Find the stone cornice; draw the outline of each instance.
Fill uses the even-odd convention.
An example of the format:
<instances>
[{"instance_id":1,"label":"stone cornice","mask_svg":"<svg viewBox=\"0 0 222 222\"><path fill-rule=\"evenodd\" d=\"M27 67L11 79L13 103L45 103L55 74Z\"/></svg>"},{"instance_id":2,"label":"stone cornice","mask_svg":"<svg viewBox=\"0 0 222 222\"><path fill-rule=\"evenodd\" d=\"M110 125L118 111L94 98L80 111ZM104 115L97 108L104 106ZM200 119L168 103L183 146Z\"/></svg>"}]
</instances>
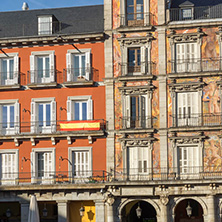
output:
<instances>
[{"instance_id":1,"label":"stone cornice","mask_svg":"<svg viewBox=\"0 0 222 222\"><path fill-rule=\"evenodd\" d=\"M207 137L203 135L198 135L200 136L178 136L178 137L176 136L168 138L173 142L177 144L182 144L180 145L189 144L200 144L198 143L205 141L203 140L207 138Z\"/></svg>"},{"instance_id":2,"label":"stone cornice","mask_svg":"<svg viewBox=\"0 0 222 222\"><path fill-rule=\"evenodd\" d=\"M153 85L146 85L144 86L129 86L119 87L119 90L125 95L133 95L137 94L140 95L147 94L149 92L153 92L151 91L155 88L154 87Z\"/></svg>"},{"instance_id":3,"label":"stone cornice","mask_svg":"<svg viewBox=\"0 0 222 222\"><path fill-rule=\"evenodd\" d=\"M173 92L180 92L195 91L202 90L203 86L205 86L205 83L203 82L189 82L185 83L173 83L169 84L170 91Z\"/></svg>"},{"instance_id":4,"label":"stone cornice","mask_svg":"<svg viewBox=\"0 0 222 222\"><path fill-rule=\"evenodd\" d=\"M144 138L123 138L119 139L121 143L122 143L124 147L149 147L151 150L152 148L151 144L152 146L153 141L155 141L155 138L151 137L148 137Z\"/></svg>"}]
</instances>

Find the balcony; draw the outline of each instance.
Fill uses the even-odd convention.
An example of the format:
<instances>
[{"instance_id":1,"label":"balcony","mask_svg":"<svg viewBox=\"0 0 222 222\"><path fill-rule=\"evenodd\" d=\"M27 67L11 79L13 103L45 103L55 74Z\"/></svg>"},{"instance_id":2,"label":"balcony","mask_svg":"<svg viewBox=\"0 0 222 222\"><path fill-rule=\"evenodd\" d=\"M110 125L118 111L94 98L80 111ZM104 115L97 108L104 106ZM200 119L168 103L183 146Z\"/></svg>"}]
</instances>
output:
<instances>
[{"instance_id":1,"label":"balcony","mask_svg":"<svg viewBox=\"0 0 222 222\"><path fill-rule=\"evenodd\" d=\"M97 69L93 68L74 68L70 69L64 69L63 72L63 77L61 83L67 86L84 85L92 85L93 83L94 82L99 81L99 72Z\"/></svg>"},{"instance_id":2,"label":"balcony","mask_svg":"<svg viewBox=\"0 0 222 222\"><path fill-rule=\"evenodd\" d=\"M148 76L148 78L152 77L153 74L156 74L156 63L152 62L143 62L143 63L136 65L133 63L122 63L120 64L121 70L121 75L120 79L140 79L138 80L145 78L145 80ZM124 78L125 77L127 78Z\"/></svg>"},{"instance_id":3,"label":"balcony","mask_svg":"<svg viewBox=\"0 0 222 222\"><path fill-rule=\"evenodd\" d=\"M121 117L119 120L120 130L123 131L137 131L151 129L152 127L152 117L148 116L137 116L133 117Z\"/></svg>"},{"instance_id":4,"label":"balcony","mask_svg":"<svg viewBox=\"0 0 222 222\"><path fill-rule=\"evenodd\" d=\"M148 181L152 182L159 181L172 181L179 182L189 180L200 180L201 183L203 180L221 180L222 178L222 168L218 169L214 169L213 167L210 168L199 166L195 167L184 167L174 168L162 169L162 173L160 169L138 168L134 168L120 169L113 171L109 174L109 177L112 178L112 181L118 181L116 182L126 181L130 181L134 182L139 181Z\"/></svg>"},{"instance_id":5,"label":"balcony","mask_svg":"<svg viewBox=\"0 0 222 222\"><path fill-rule=\"evenodd\" d=\"M191 74L191 76L195 75L195 73L199 76L201 72L204 76L204 73L209 72L213 72L217 73L222 71L222 59L219 57L216 57L212 58L207 58L195 59L197 58L189 59L183 59L175 60L168 61L168 73L171 75L180 75L186 73Z\"/></svg>"},{"instance_id":6,"label":"balcony","mask_svg":"<svg viewBox=\"0 0 222 222\"><path fill-rule=\"evenodd\" d=\"M106 171L102 170L98 170L82 171L81 170L77 172L69 171L48 171L34 172L36 171L30 172L17 172L11 173L9 172L5 173L1 173L0 184L0 186L10 186L27 185L31 185L31 184L35 185L39 184L44 185L50 185L55 184L59 185L61 184L63 185L68 184L66 185L73 184L93 184L104 183L109 179L109 175Z\"/></svg>"},{"instance_id":7,"label":"balcony","mask_svg":"<svg viewBox=\"0 0 222 222\"><path fill-rule=\"evenodd\" d=\"M31 88L48 87L56 87L57 85L57 76L58 72L54 69L47 69L43 70L32 70L28 71L27 76L27 85Z\"/></svg>"},{"instance_id":8,"label":"balcony","mask_svg":"<svg viewBox=\"0 0 222 222\"><path fill-rule=\"evenodd\" d=\"M9 72L0 72L0 89L4 89L11 88L9 89L16 88L20 88L20 75L22 75L22 74L16 71L13 71Z\"/></svg>"},{"instance_id":9,"label":"balcony","mask_svg":"<svg viewBox=\"0 0 222 222\"><path fill-rule=\"evenodd\" d=\"M20 123L16 122L0 123L0 139L12 140L14 138L20 139L27 138L44 138L59 137L57 138L64 137L70 137L74 136L78 137L99 136L103 136L105 131L105 120L101 119L94 120L89 120L67 121L68 120L63 121L59 120L60 121L47 121L25 122Z\"/></svg>"},{"instance_id":10,"label":"balcony","mask_svg":"<svg viewBox=\"0 0 222 222\"><path fill-rule=\"evenodd\" d=\"M120 14L118 18L118 21L119 29L129 27L127 28L148 27L154 25L154 15L151 13L146 13L140 12L142 13L136 13Z\"/></svg>"},{"instance_id":11,"label":"balcony","mask_svg":"<svg viewBox=\"0 0 222 222\"><path fill-rule=\"evenodd\" d=\"M206 114L199 114L181 115L170 115L170 121L171 125L170 128L184 128L188 127L190 128L194 127L198 127L199 130L201 126L202 127L206 127L205 128L222 126L222 113L218 113L214 114L213 113L210 113Z\"/></svg>"},{"instance_id":12,"label":"balcony","mask_svg":"<svg viewBox=\"0 0 222 222\"><path fill-rule=\"evenodd\" d=\"M197 7L183 8L173 8L169 9L169 21L182 21L195 20L214 19L222 18L222 14L221 13L222 9L222 5L220 4L221 5L205 6Z\"/></svg>"}]
</instances>

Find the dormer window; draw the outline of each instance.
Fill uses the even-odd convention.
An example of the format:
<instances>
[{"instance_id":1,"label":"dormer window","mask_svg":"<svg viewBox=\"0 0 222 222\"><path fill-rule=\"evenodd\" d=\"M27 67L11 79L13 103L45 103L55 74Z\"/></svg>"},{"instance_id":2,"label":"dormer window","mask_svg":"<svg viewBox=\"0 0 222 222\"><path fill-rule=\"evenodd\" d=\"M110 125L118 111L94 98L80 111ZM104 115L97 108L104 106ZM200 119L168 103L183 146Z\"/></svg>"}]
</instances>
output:
<instances>
[{"instance_id":1,"label":"dormer window","mask_svg":"<svg viewBox=\"0 0 222 222\"><path fill-rule=\"evenodd\" d=\"M194 15L193 17L194 11L194 4L188 1L185 1L185 2L179 5L180 9L181 9L180 12L181 12L180 15L180 20L189 20L193 19Z\"/></svg>"},{"instance_id":2,"label":"dormer window","mask_svg":"<svg viewBox=\"0 0 222 222\"><path fill-rule=\"evenodd\" d=\"M38 16L38 35L49 35L53 34L57 32L59 27L58 26L59 23L57 19L52 15L40 15L42 16Z\"/></svg>"}]
</instances>

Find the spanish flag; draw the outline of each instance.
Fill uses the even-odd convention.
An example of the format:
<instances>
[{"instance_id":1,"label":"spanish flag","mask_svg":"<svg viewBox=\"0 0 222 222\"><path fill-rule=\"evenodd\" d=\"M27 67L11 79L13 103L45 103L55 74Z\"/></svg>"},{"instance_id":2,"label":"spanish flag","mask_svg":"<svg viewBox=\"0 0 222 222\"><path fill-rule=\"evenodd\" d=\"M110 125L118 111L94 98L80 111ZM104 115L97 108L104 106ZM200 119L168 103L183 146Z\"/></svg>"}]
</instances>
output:
<instances>
[{"instance_id":1,"label":"spanish flag","mask_svg":"<svg viewBox=\"0 0 222 222\"><path fill-rule=\"evenodd\" d=\"M100 121L98 120L82 120L78 121L61 121L60 124L60 130L63 131L69 131L86 130L100 130Z\"/></svg>"}]
</instances>

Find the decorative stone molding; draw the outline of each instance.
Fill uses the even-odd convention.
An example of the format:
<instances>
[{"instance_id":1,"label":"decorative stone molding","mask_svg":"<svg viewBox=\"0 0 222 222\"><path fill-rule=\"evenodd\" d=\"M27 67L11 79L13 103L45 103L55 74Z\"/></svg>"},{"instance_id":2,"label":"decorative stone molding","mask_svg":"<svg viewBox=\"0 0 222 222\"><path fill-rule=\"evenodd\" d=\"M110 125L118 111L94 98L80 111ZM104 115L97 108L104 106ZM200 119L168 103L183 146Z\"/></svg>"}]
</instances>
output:
<instances>
[{"instance_id":1,"label":"decorative stone molding","mask_svg":"<svg viewBox=\"0 0 222 222\"><path fill-rule=\"evenodd\" d=\"M172 137L168 138L175 144L179 144L177 145L184 144L199 144L203 143L204 139L206 139L206 136L201 135L199 136L188 136L176 137Z\"/></svg>"},{"instance_id":2,"label":"decorative stone molding","mask_svg":"<svg viewBox=\"0 0 222 222\"><path fill-rule=\"evenodd\" d=\"M197 32L195 33L177 33L173 30L171 30L169 35L168 36L169 40L170 38L170 43L173 44L177 43L181 43L186 42L184 43L194 42L201 43L202 38L205 34L206 33L202 32L202 29L201 28L197 28Z\"/></svg>"},{"instance_id":3,"label":"decorative stone molding","mask_svg":"<svg viewBox=\"0 0 222 222\"><path fill-rule=\"evenodd\" d=\"M162 195L160 197L160 201L162 205L166 206L169 202L169 198L167 194Z\"/></svg>"},{"instance_id":4,"label":"decorative stone molding","mask_svg":"<svg viewBox=\"0 0 222 222\"><path fill-rule=\"evenodd\" d=\"M20 146L19 145L19 142L17 138L14 138L14 142L16 147Z\"/></svg>"},{"instance_id":5,"label":"decorative stone molding","mask_svg":"<svg viewBox=\"0 0 222 222\"><path fill-rule=\"evenodd\" d=\"M189 184L185 184L184 186L184 190L189 191L191 190L191 185Z\"/></svg>"},{"instance_id":6,"label":"decorative stone molding","mask_svg":"<svg viewBox=\"0 0 222 222\"><path fill-rule=\"evenodd\" d=\"M207 83L201 82L188 82L186 83L173 83L169 84L170 91L173 92L184 92L197 91L201 91L206 84Z\"/></svg>"},{"instance_id":7,"label":"decorative stone molding","mask_svg":"<svg viewBox=\"0 0 222 222\"><path fill-rule=\"evenodd\" d=\"M219 26L218 28L218 32L216 32L217 36L219 42L222 42L222 26Z\"/></svg>"},{"instance_id":8,"label":"decorative stone molding","mask_svg":"<svg viewBox=\"0 0 222 222\"><path fill-rule=\"evenodd\" d=\"M120 39L119 37L118 40L121 44L123 46L127 46L142 45L140 46L150 44L151 41L154 40L153 34L148 32L146 36L144 37L125 37L125 35L122 35Z\"/></svg>"},{"instance_id":9,"label":"decorative stone molding","mask_svg":"<svg viewBox=\"0 0 222 222\"><path fill-rule=\"evenodd\" d=\"M147 147L152 150L153 146L152 148L152 144L155 139L156 138L121 138L120 140L121 142L123 147L128 147L126 146L135 147L139 147L137 146L143 147Z\"/></svg>"},{"instance_id":10,"label":"decorative stone molding","mask_svg":"<svg viewBox=\"0 0 222 222\"><path fill-rule=\"evenodd\" d=\"M209 184L210 189L212 190L216 190L217 188L217 184L214 183L212 184L213 183Z\"/></svg>"},{"instance_id":11,"label":"decorative stone molding","mask_svg":"<svg viewBox=\"0 0 222 222\"><path fill-rule=\"evenodd\" d=\"M30 138L30 139L32 146L35 146L35 139L34 138Z\"/></svg>"},{"instance_id":12,"label":"decorative stone molding","mask_svg":"<svg viewBox=\"0 0 222 222\"><path fill-rule=\"evenodd\" d=\"M146 94L153 91L154 90L154 86L152 85L148 85L143 86L133 86L127 87L129 86L119 87L119 89L122 93L124 95L139 95Z\"/></svg>"}]
</instances>

